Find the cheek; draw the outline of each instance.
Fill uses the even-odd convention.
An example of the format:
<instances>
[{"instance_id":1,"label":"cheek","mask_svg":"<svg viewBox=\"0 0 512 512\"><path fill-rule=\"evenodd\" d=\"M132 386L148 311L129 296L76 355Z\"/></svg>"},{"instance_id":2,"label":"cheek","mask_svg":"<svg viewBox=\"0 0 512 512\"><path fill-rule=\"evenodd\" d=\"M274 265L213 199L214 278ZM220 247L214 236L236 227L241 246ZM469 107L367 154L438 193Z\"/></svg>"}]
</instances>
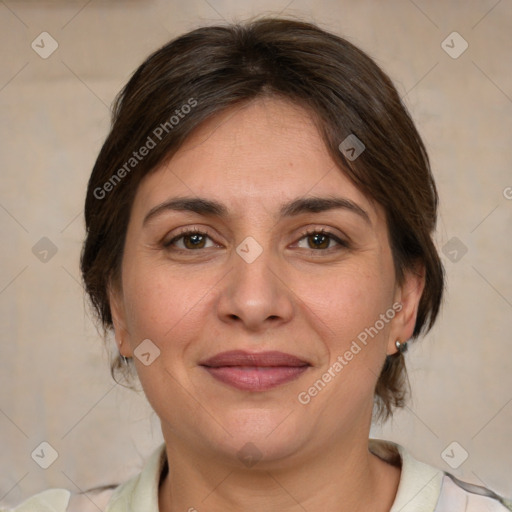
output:
<instances>
[{"instance_id":1,"label":"cheek","mask_svg":"<svg viewBox=\"0 0 512 512\"><path fill-rule=\"evenodd\" d=\"M322 326L327 338L331 340L331 344L342 348L358 336L364 329L374 325L379 318L380 314L384 313L392 306L393 294L393 283L388 274L378 261L371 264L359 261L328 273L322 276L303 278L296 287L297 294L313 314L313 318L318 318L317 325Z\"/></svg>"},{"instance_id":2,"label":"cheek","mask_svg":"<svg viewBox=\"0 0 512 512\"><path fill-rule=\"evenodd\" d=\"M304 314L311 322L321 342L323 354L319 371L302 390L311 398L311 411L319 416L323 415L326 408L330 411L327 420L334 429L345 418L349 420L354 411L372 407L374 389L385 357L391 320L395 313L392 308L394 292L394 282L390 273L382 264L375 260L370 264L365 265L360 260L357 265L351 264L321 279L303 280L297 294L304 303ZM381 320L381 314L387 321ZM315 283L322 286L311 286Z\"/></svg>"},{"instance_id":3,"label":"cheek","mask_svg":"<svg viewBox=\"0 0 512 512\"><path fill-rule=\"evenodd\" d=\"M133 350L143 339L149 339L158 346L166 366L177 368L181 361L190 359L195 349L194 342L203 339L206 322L210 322L215 306L216 289L222 280L222 273L197 269L178 269L167 263L155 264L142 259L126 267L126 278L123 282L128 331Z\"/></svg>"}]
</instances>

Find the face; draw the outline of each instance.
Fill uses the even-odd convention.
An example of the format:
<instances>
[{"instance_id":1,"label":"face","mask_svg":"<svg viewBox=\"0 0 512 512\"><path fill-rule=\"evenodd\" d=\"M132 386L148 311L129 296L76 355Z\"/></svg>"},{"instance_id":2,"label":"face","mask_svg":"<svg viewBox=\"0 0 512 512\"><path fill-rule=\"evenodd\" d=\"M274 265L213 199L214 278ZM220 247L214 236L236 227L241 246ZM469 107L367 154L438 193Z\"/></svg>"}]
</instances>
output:
<instances>
[{"instance_id":1,"label":"face","mask_svg":"<svg viewBox=\"0 0 512 512\"><path fill-rule=\"evenodd\" d=\"M133 357L146 396L160 418L166 444L233 461L253 442L264 461L297 460L330 447L335 439L367 442L375 385L386 355L396 352L395 340L406 341L412 334L422 283L412 274L397 284L383 210L358 190L331 159L307 112L292 103L266 98L228 110L204 123L166 164L148 176L140 183L132 208L122 263L121 281L110 293L117 342L123 355ZM212 357L232 351L243 351L216 358Z\"/></svg>"}]
</instances>

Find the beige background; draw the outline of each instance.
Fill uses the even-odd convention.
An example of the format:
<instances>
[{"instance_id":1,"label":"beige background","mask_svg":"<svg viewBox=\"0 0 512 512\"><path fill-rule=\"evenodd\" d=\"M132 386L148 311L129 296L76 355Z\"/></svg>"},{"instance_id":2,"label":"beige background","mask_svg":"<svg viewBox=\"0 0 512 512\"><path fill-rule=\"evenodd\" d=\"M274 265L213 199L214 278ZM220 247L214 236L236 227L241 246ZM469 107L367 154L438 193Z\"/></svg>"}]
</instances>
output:
<instances>
[{"instance_id":1,"label":"beige background","mask_svg":"<svg viewBox=\"0 0 512 512\"><path fill-rule=\"evenodd\" d=\"M267 12L306 17L362 46L391 75L425 138L440 189L442 207L437 239L440 250L455 236L468 251L457 263L443 254L448 276L448 294L443 313L434 331L407 354L414 394L409 406L383 428L374 428L372 435L395 440L408 447L416 457L474 483L490 486L501 493L512 497L512 345L512 236L512 177L512 1L449 1L266 0L258 2L234 0L140 1L7 1L0 2L0 56L1 154L0 227L2 241L0 275L0 321L2 335L0 365L0 500L10 505L46 487L65 487L75 491L99 484L122 481L140 469L145 458L161 440L159 425L143 397L112 383L105 353L85 305L77 266L83 234L82 205L88 176L109 126L109 106L118 90L147 55L171 38L197 26ZM31 458L32 451L45 440L58 451L58 459L44 471ZM42 31L50 33L60 46L48 59L42 59L30 46ZM470 454L461 466L453 470L441 457L442 451L455 440ZM440 44L455 30L470 44L467 50L454 60ZM31 249L44 236L58 248L56 254L43 263Z\"/></svg>"}]
</instances>

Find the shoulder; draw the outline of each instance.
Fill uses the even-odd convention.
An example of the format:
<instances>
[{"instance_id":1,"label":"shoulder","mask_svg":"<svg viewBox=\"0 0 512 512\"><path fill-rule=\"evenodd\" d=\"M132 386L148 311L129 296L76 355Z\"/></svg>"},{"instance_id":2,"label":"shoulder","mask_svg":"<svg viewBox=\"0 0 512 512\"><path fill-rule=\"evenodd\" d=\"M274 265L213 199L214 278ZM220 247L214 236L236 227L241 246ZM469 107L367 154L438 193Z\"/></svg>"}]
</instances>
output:
<instances>
[{"instance_id":1,"label":"shoulder","mask_svg":"<svg viewBox=\"0 0 512 512\"><path fill-rule=\"evenodd\" d=\"M512 511L512 500L507 500L488 488L464 482L447 472L418 460L403 446L389 441L370 439L370 451L389 463L401 467L401 476L394 502L390 512L503 512Z\"/></svg>"},{"instance_id":2,"label":"shoulder","mask_svg":"<svg viewBox=\"0 0 512 512\"><path fill-rule=\"evenodd\" d=\"M96 512L100 511L109 512L126 512L128 509L147 512L158 512L158 489L162 472L167 466L165 445L163 442L151 455L140 473L136 474L128 480L118 485L98 487L80 494L73 493L66 489L52 488L32 496L14 508L5 508L0 503L0 512Z\"/></svg>"},{"instance_id":3,"label":"shoulder","mask_svg":"<svg viewBox=\"0 0 512 512\"><path fill-rule=\"evenodd\" d=\"M0 512L67 512L67 508L71 495L70 491L63 489L49 489L32 496L24 501L19 505L13 508L0 508Z\"/></svg>"},{"instance_id":4,"label":"shoulder","mask_svg":"<svg viewBox=\"0 0 512 512\"><path fill-rule=\"evenodd\" d=\"M0 512L98 512L98 510L103 510L108 503L115 489L107 489L100 492L90 492L87 494L75 494L66 489L57 488L53 488L41 492L30 497L14 508L4 508L0 506Z\"/></svg>"},{"instance_id":5,"label":"shoulder","mask_svg":"<svg viewBox=\"0 0 512 512\"><path fill-rule=\"evenodd\" d=\"M448 473L445 473L443 480L438 502L436 506L435 512L449 512L461 510L467 512L506 512L512 510L512 501L506 499L498 495L488 488L468 483L460 480Z\"/></svg>"}]
</instances>

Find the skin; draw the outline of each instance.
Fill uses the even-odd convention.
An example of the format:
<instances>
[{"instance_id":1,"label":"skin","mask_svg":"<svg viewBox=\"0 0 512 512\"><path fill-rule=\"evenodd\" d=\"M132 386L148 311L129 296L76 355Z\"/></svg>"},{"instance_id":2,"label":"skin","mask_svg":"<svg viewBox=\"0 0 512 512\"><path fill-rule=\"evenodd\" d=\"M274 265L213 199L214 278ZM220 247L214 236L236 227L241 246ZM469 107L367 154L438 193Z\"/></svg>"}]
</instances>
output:
<instances>
[{"instance_id":1,"label":"skin","mask_svg":"<svg viewBox=\"0 0 512 512\"><path fill-rule=\"evenodd\" d=\"M374 389L386 355L396 352L395 341L411 338L424 282L420 272L407 273L402 284L397 283L383 209L359 191L331 159L308 113L297 105L273 98L261 98L218 114L199 127L170 161L142 180L135 198L128 228L120 282L111 286L110 299L117 342L122 354L129 358L142 340L151 339L161 353L148 367L133 358L146 396L160 418L170 469L159 489L160 511L235 511L389 511L396 493L401 471L367 451ZM310 361L311 367L297 379L264 392L241 391L214 379L198 362L217 353L235 349L253 351L280 350ZM372 325L397 301L403 308L306 406L297 400L298 393L308 390L348 348L357 335ZM282 203L303 197L335 197L347 198L366 212L368 220L346 207L279 218ZM185 196L220 201L228 210L228 217L165 209L143 223L149 211L170 199ZM262 247L262 254L249 264L235 250L248 235ZM261 452L261 459L251 468L242 463L237 454L250 441ZM331 238L317 240L303 232L323 229L349 244L347 248ZM194 240L184 237L164 246L187 229L196 229L208 235Z\"/></svg>"}]
</instances>

